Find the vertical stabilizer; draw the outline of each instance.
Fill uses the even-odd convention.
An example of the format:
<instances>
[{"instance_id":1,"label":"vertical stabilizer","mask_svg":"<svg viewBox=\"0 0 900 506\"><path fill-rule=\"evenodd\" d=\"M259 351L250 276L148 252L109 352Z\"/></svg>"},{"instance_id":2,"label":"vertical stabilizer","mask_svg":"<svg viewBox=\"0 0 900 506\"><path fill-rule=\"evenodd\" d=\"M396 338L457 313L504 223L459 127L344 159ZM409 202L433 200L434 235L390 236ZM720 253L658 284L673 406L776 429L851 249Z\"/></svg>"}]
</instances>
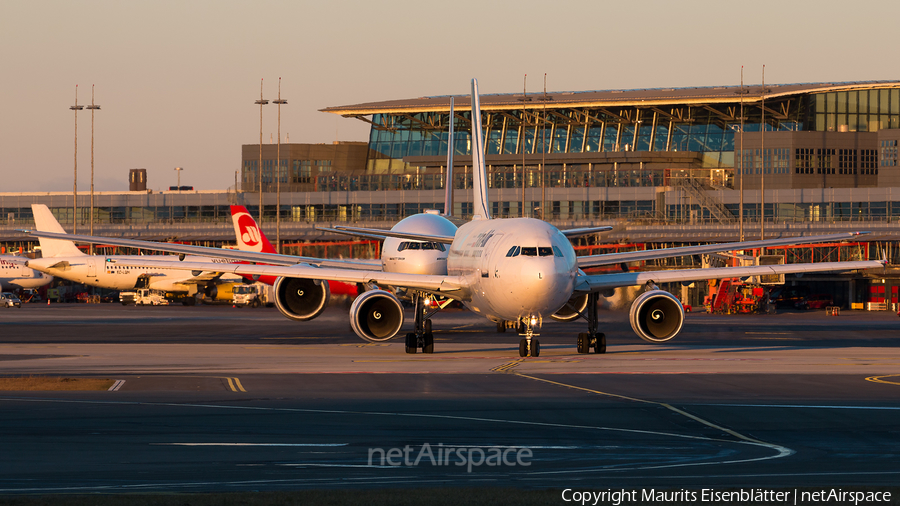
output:
<instances>
[{"instance_id":1,"label":"vertical stabilizer","mask_svg":"<svg viewBox=\"0 0 900 506\"><path fill-rule=\"evenodd\" d=\"M452 217L453 213L454 199L453 170L455 145L454 134L454 125L455 121L454 110L454 98L450 96L449 126L447 164L445 182L445 191L444 216L448 217Z\"/></svg>"},{"instance_id":2,"label":"vertical stabilizer","mask_svg":"<svg viewBox=\"0 0 900 506\"><path fill-rule=\"evenodd\" d=\"M270 253L276 253L275 248L268 240L244 206L233 206L231 208L233 223L239 250L248 251Z\"/></svg>"},{"instance_id":3,"label":"vertical stabilizer","mask_svg":"<svg viewBox=\"0 0 900 506\"><path fill-rule=\"evenodd\" d=\"M490 219L490 206L487 193L487 178L484 154L483 129L482 125L477 80L472 79L472 111L471 115L472 133L472 142L471 146L473 162L473 219Z\"/></svg>"},{"instance_id":4,"label":"vertical stabilizer","mask_svg":"<svg viewBox=\"0 0 900 506\"><path fill-rule=\"evenodd\" d=\"M84 256L83 252L79 250L73 241L43 238L39 238L43 258L57 257ZM47 206L43 204L32 204L32 207L36 230L44 232L48 232L65 234L66 233Z\"/></svg>"}]
</instances>

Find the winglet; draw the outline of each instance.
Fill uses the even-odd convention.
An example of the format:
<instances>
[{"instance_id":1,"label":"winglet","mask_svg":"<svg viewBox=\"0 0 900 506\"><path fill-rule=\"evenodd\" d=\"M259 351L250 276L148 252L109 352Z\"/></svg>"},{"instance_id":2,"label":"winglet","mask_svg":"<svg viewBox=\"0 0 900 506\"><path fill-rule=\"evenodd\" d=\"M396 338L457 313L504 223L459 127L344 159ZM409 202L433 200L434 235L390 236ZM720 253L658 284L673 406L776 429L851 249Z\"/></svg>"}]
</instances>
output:
<instances>
[{"instance_id":1,"label":"winglet","mask_svg":"<svg viewBox=\"0 0 900 506\"><path fill-rule=\"evenodd\" d=\"M477 80L472 79L472 110L471 114L472 138L473 180L473 219L490 219L490 204L487 193L487 178L484 154L483 129L482 125Z\"/></svg>"}]
</instances>

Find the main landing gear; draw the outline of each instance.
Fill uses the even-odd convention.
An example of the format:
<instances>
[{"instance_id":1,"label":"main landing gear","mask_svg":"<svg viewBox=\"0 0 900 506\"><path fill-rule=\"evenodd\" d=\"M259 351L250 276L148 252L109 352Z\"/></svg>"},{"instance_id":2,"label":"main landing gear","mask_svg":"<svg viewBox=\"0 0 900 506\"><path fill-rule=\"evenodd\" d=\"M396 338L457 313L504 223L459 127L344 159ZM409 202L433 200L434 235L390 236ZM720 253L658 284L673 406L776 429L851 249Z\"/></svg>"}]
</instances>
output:
<instances>
[{"instance_id":1,"label":"main landing gear","mask_svg":"<svg viewBox=\"0 0 900 506\"><path fill-rule=\"evenodd\" d=\"M540 355L540 344L538 340L533 338L537 336L534 332L534 327L540 323L537 318L529 317L524 317L520 319L517 328L519 334L525 337L519 341L519 353L520 357L528 357L526 356L537 357Z\"/></svg>"},{"instance_id":2,"label":"main landing gear","mask_svg":"<svg viewBox=\"0 0 900 506\"><path fill-rule=\"evenodd\" d=\"M597 304L599 297L599 293L590 293L588 296L587 315L581 314L588 322L588 333L579 333L576 342L576 346L578 354L585 354L590 353L592 348L598 354L606 353L606 337L604 333L597 332L598 322L598 317Z\"/></svg>"},{"instance_id":3,"label":"main landing gear","mask_svg":"<svg viewBox=\"0 0 900 506\"><path fill-rule=\"evenodd\" d=\"M405 349L407 354L415 354L420 347L423 353L430 354L434 352L434 338L432 330L432 322L430 318L448 304L449 300L445 304L440 304L429 295L421 292L415 292L412 296L415 307L415 332L407 333L405 337Z\"/></svg>"}]
</instances>

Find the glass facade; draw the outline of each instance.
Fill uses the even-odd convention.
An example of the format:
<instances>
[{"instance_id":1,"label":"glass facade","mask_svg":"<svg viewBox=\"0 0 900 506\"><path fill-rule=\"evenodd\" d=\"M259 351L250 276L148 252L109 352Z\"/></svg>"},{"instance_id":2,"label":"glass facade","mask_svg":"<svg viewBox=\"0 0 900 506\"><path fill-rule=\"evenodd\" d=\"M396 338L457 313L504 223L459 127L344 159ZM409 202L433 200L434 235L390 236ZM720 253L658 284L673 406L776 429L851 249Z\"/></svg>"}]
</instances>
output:
<instances>
[{"instance_id":1,"label":"glass facade","mask_svg":"<svg viewBox=\"0 0 900 506\"><path fill-rule=\"evenodd\" d=\"M882 129L893 129L900 128L900 89L871 89L863 90L819 93L809 96L810 130L819 131L858 132L876 132Z\"/></svg>"},{"instance_id":2,"label":"glass facade","mask_svg":"<svg viewBox=\"0 0 900 506\"><path fill-rule=\"evenodd\" d=\"M734 133L740 126L739 110L733 104L714 104L701 106L683 105L641 108L626 107L530 109L526 111L511 109L500 112L482 112L486 155L513 154L593 153L621 151L686 151L710 153L734 152ZM447 149L449 118L448 113L425 112L402 114L373 114L369 143L377 159L400 159L411 156L444 156ZM783 113L766 116L766 131L794 131L806 129L807 102L793 98L767 100L767 108ZM470 112L455 111L455 155L470 155ZM762 109L747 105L745 109L745 132L762 131Z\"/></svg>"}]
</instances>

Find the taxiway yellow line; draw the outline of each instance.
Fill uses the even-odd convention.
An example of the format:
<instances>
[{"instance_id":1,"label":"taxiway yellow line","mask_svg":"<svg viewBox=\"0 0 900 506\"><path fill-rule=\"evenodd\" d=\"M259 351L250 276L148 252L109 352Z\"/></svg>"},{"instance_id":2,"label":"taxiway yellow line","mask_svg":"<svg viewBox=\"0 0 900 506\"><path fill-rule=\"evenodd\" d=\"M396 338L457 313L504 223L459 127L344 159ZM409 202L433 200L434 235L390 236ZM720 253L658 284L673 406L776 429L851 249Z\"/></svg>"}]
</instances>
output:
<instances>
[{"instance_id":1,"label":"taxiway yellow line","mask_svg":"<svg viewBox=\"0 0 900 506\"><path fill-rule=\"evenodd\" d=\"M892 374L894 375L874 376L865 378L866 381L885 384L900 385L900 383L892 381L886 381L881 378L900 377L900 374Z\"/></svg>"},{"instance_id":2,"label":"taxiway yellow line","mask_svg":"<svg viewBox=\"0 0 900 506\"><path fill-rule=\"evenodd\" d=\"M237 377L226 377L223 379L226 379L229 387L233 392L246 392L240 381Z\"/></svg>"}]
</instances>

